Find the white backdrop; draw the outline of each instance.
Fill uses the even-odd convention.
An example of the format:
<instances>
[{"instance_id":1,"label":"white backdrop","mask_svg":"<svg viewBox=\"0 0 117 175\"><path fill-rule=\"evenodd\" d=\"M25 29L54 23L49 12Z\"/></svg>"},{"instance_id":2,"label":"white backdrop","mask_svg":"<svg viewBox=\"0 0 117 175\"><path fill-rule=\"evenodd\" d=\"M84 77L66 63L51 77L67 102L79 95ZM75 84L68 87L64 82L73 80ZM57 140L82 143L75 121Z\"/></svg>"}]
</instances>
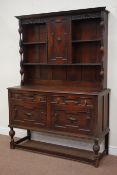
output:
<instances>
[{"instance_id":1,"label":"white backdrop","mask_svg":"<svg viewBox=\"0 0 117 175\"><path fill-rule=\"evenodd\" d=\"M20 59L18 42L19 44L18 23L17 19L13 17L26 14L42 13L55 11L59 11L77 9L84 8L97 7L106 6L110 12L109 17L109 22L108 45L108 86L111 90L110 109L110 153L117 154L117 118L116 114L117 104L117 59L116 55L117 47L117 0L57 0L4 0L0 0L0 133L8 134L8 110L7 89L5 88L16 85L19 85L20 81L19 67Z\"/></svg>"}]
</instances>

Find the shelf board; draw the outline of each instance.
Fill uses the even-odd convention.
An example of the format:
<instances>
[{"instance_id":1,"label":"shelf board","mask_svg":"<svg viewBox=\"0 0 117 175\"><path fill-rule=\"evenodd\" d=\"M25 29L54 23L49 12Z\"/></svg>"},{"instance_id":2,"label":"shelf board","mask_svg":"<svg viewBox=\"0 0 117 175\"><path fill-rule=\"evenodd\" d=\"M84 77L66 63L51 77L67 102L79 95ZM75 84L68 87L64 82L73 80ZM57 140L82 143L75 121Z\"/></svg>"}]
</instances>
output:
<instances>
[{"instance_id":1,"label":"shelf board","mask_svg":"<svg viewBox=\"0 0 117 175\"><path fill-rule=\"evenodd\" d=\"M70 63L66 64L57 64L43 63L23 63L23 65L28 66L100 66L103 64L101 63L74 63L68 64Z\"/></svg>"},{"instance_id":2,"label":"shelf board","mask_svg":"<svg viewBox=\"0 0 117 175\"><path fill-rule=\"evenodd\" d=\"M24 143L21 139L14 143L15 148L24 149L31 151L37 152L42 154L54 156L62 158L66 158L67 159L76 161L85 162L92 165L96 166L96 162L95 155L93 151L78 149L80 148L69 147L61 145L58 145L50 143L43 142L30 140L31 141L24 141ZM98 160L100 160L105 154L105 149L104 151L99 153ZM24 140L26 139L25 137Z\"/></svg>"},{"instance_id":3,"label":"shelf board","mask_svg":"<svg viewBox=\"0 0 117 175\"><path fill-rule=\"evenodd\" d=\"M24 42L21 44L26 45L36 45L43 44L47 44L47 42Z\"/></svg>"},{"instance_id":4,"label":"shelf board","mask_svg":"<svg viewBox=\"0 0 117 175\"><path fill-rule=\"evenodd\" d=\"M101 39L95 39L93 40L72 40L72 43L88 43L86 42L90 43L97 42L101 42Z\"/></svg>"}]
</instances>

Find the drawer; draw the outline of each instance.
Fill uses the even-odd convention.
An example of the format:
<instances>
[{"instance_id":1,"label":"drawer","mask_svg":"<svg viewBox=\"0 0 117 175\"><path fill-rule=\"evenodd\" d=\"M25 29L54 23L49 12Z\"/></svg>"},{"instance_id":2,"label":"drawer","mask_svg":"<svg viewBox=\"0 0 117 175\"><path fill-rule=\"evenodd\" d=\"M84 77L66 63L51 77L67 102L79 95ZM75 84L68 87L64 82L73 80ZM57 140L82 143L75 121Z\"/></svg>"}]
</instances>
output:
<instances>
[{"instance_id":1,"label":"drawer","mask_svg":"<svg viewBox=\"0 0 117 175\"><path fill-rule=\"evenodd\" d=\"M35 107L31 108L27 108L19 106L18 106L15 104L14 103L12 110L12 117L13 121L12 119L13 124L24 126L31 127L45 127L47 124L47 113L46 109L42 108L37 108Z\"/></svg>"},{"instance_id":2,"label":"drawer","mask_svg":"<svg viewBox=\"0 0 117 175\"><path fill-rule=\"evenodd\" d=\"M51 103L52 110L56 108L58 110L63 110L71 112L74 111L79 112L77 111L82 111L84 112L89 109L93 109L94 107L94 102L95 102L93 97L89 96L77 95L60 96L62 95L59 96L55 95L56 96L52 96Z\"/></svg>"},{"instance_id":3,"label":"drawer","mask_svg":"<svg viewBox=\"0 0 117 175\"><path fill-rule=\"evenodd\" d=\"M23 126L32 127L45 127L47 124L47 100L46 102L47 97L45 95L34 92L18 91L14 91L10 92L10 124L14 124Z\"/></svg>"},{"instance_id":4,"label":"drawer","mask_svg":"<svg viewBox=\"0 0 117 175\"><path fill-rule=\"evenodd\" d=\"M19 106L20 106L24 107L28 109L32 109L37 107L38 108L45 108L47 104L47 100L45 99L47 99L45 95L32 92L11 92L10 97L11 102L16 105Z\"/></svg>"},{"instance_id":5,"label":"drawer","mask_svg":"<svg viewBox=\"0 0 117 175\"><path fill-rule=\"evenodd\" d=\"M95 119L94 114L93 114L95 110L94 108L95 106L95 99L93 96L83 95L62 95L56 94L58 95L54 95L51 97L51 101L52 119L52 125L53 129L62 131L71 132L82 134L91 134L93 131L93 123Z\"/></svg>"},{"instance_id":6,"label":"drawer","mask_svg":"<svg viewBox=\"0 0 117 175\"><path fill-rule=\"evenodd\" d=\"M90 107L88 108L93 108L94 104L94 97L90 96L78 95L53 95L51 99L51 104L56 106L60 107L64 106L62 107L68 107L69 109L72 108L72 109L75 108L73 109L77 108L78 110L78 106L80 108Z\"/></svg>"},{"instance_id":7,"label":"drawer","mask_svg":"<svg viewBox=\"0 0 117 175\"><path fill-rule=\"evenodd\" d=\"M33 92L24 92L26 91L20 92L16 92L14 91L10 93L10 98L13 99L20 101L21 100L26 101L30 101L34 102L32 101L36 102L35 101L41 102L43 102L41 103L46 102L46 96L45 95Z\"/></svg>"},{"instance_id":8,"label":"drawer","mask_svg":"<svg viewBox=\"0 0 117 175\"><path fill-rule=\"evenodd\" d=\"M83 110L84 109L75 111L73 110L71 111L58 108L54 108L52 111L52 128L56 130L68 132L72 133L71 132L83 134L91 134L93 131L93 111L91 109Z\"/></svg>"},{"instance_id":9,"label":"drawer","mask_svg":"<svg viewBox=\"0 0 117 175\"><path fill-rule=\"evenodd\" d=\"M11 103L15 105L15 106L24 107L27 109L31 109L34 110L36 108L46 108L47 104L44 102L37 101L33 102L35 101L23 100L24 99L20 100L11 100Z\"/></svg>"}]
</instances>

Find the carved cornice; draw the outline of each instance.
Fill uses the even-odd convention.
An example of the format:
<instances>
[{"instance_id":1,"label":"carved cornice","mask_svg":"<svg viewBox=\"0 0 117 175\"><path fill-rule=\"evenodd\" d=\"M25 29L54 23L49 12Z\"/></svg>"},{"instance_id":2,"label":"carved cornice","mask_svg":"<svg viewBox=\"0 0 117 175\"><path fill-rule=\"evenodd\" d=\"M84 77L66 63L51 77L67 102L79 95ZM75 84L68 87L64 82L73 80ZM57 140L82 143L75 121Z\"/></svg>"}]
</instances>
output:
<instances>
[{"instance_id":1,"label":"carved cornice","mask_svg":"<svg viewBox=\"0 0 117 175\"><path fill-rule=\"evenodd\" d=\"M46 23L47 21L47 19L43 18L34 18L36 19L32 18L28 18L30 19L25 19L21 20L21 24L23 25L24 24L32 24L41 23L39 24L43 23Z\"/></svg>"},{"instance_id":2,"label":"carved cornice","mask_svg":"<svg viewBox=\"0 0 117 175\"><path fill-rule=\"evenodd\" d=\"M97 12L93 13L86 13L80 14L73 16L72 15L72 20L79 19L77 20L90 19L100 19L101 17L101 12Z\"/></svg>"}]
</instances>

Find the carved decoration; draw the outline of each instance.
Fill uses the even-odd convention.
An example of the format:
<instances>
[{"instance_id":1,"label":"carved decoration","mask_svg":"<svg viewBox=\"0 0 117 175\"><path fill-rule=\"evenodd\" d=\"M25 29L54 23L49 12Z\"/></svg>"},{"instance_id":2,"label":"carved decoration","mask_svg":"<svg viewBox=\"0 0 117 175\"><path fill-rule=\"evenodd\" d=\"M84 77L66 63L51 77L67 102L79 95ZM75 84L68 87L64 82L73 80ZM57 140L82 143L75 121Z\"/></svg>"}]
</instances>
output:
<instances>
[{"instance_id":1,"label":"carved decoration","mask_svg":"<svg viewBox=\"0 0 117 175\"><path fill-rule=\"evenodd\" d=\"M58 104L59 106L59 104L64 105L68 105L72 103L74 105L78 105L84 107L89 107L87 106L93 107L93 103L91 98L77 97L75 99L73 98L69 98L64 96L60 96L60 98L58 95L57 97L53 97L52 102L50 103L54 104Z\"/></svg>"},{"instance_id":2,"label":"carved decoration","mask_svg":"<svg viewBox=\"0 0 117 175\"><path fill-rule=\"evenodd\" d=\"M96 13L92 13L80 14L73 16L72 17L73 20L77 19L81 20L86 19L90 19L90 18L92 19L96 19L101 18L101 13L99 12L94 12Z\"/></svg>"},{"instance_id":3,"label":"carved decoration","mask_svg":"<svg viewBox=\"0 0 117 175\"><path fill-rule=\"evenodd\" d=\"M37 18L33 19L35 18L31 18L29 19L25 19L21 21L22 25L25 24L29 24L42 23L46 23L47 21L44 17L44 19Z\"/></svg>"},{"instance_id":4,"label":"carved decoration","mask_svg":"<svg viewBox=\"0 0 117 175\"><path fill-rule=\"evenodd\" d=\"M24 100L29 101L27 100L35 101L36 100L38 102L46 102L46 97L42 95L42 96L35 93L26 93L28 94L24 93L26 94L18 93L14 93L12 97L14 99L20 100Z\"/></svg>"},{"instance_id":5,"label":"carved decoration","mask_svg":"<svg viewBox=\"0 0 117 175\"><path fill-rule=\"evenodd\" d=\"M92 115L91 111L82 111L74 113L70 113L65 110L62 110L54 109L53 116L53 124L54 128L63 128L67 130L68 127L73 127L80 131L91 132L91 129L89 124L91 121L91 115ZM79 122L80 124L79 119L79 118L82 113L86 114L85 115L84 118L85 116L85 127L80 127ZM64 124L60 125L62 124L59 124L59 117L61 121L61 119L63 112L65 116L62 118L66 117L65 118Z\"/></svg>"},{"instance_id":6,"label":"carved decoration","mask_svg":"<svg viewBox=\"0 0 117 175\"><path fill-rule=\"evenodd\" d=\"M24 123L28 121L29 122L30 122L35 125L43 126L47 125L46 124L47 111L44 111L46 110L42 108L40 109L33 108L35 109L32 111L26 108L25 107L21 110L20 106L18 106L14 105L12 112L14 118L14 122L20 123ZM12 136L13 131L11 130L9 134L11 134Z\"/></svg>"}]
</instances>

